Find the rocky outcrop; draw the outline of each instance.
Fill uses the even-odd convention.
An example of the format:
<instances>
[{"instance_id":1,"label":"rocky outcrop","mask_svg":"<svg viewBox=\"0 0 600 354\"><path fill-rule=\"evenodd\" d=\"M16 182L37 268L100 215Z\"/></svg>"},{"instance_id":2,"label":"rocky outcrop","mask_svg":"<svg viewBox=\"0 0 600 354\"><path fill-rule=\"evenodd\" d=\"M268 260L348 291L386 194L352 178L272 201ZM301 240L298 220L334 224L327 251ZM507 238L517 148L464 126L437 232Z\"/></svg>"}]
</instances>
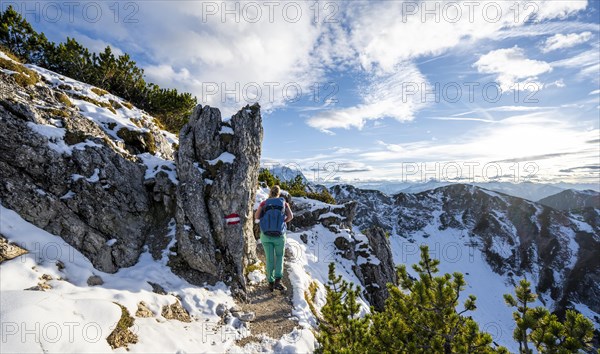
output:
<instances>
[{"instance_id":1,"label":"rocky outcrop","mask_svg":"<svg viewBox=\"0 0 600 354\"><path fill-rule=\"evenodd\" d=\"M190 267L203 273L207 280L223 280L240 290L245 290L244 266L255 262L256 256L255 252L256 246L253 234L253 203L256 191L263 133L259 105L252 105L242 109L228 121L222 121L219 109L206 106L196 108L189 121L182 129L180 135L180 145L176 160L179 183L177 194L177 230L178 252Z\"/></svg>"},{"instance_id":2,"label":"rocky outcrop","mask_svg":"<svg viewBox=\"0 0 600 354\"><path fill-rule=\"evenodd\" d=\"M385 300L389 295L386 284L390 283L397 284L397 278L390 245L389 240L389 234L377 226L362 231L367 238L370 253L376 257L379 262L357 262L358 270L355 272L365 287L367 300L378 310L383 310L385 305Z\"/></svg>"},{"instance_id":3,"label":"rocky outcrop","mask_svg":"<svg viewBox=\"0 0 600 354\"><path fill-rule=\"evenodd\" d=\"M387 283L397 284L395 268L388 237L390 235L380 228L375 226L360 232L353 231L353 224L357 204L352 200L340 205L333 205L306 198L299 198L293 197L290 202L291 208L294 214L294 219L289 223L290 231L300 232L304 230L309 230L317 225L321 225L333 233L335 237L332 241L335 248L335 253L352 262L352 268L364 288L364 296L377 310L382 310L388 295ZM310 241L308 233L301 234L301 240L306 243L322 242L313 232Z\"/></svg>"},{"instance_id":4,"label":"rocky outcrop","mask_svg":"<svg viewBox=\"0 0 600 354\"><path fill-rule=\"evenodd\" d=\"M393 211L389 207L393 202L393 198L377 190L372 190L360 189L350 185L336 185L330 188L330 192L338 203L344 203L352 201L357 203L356 212L353 223L361 229L365 229L373 226L377 226L390 231L393 227L392 219Z\"/></svg>"},{"instance_id":5,"label":"rocky outcrop","mask_svg":"<svg viewBox=\"0 0 600 354\"><path fill-rule=\"evenodd\" d=\"M259 105L247 106L229 120L223 121L217 108L198 106L182 131L179 152L175 155L178 142L174 135L160 129L153 118L119 98L104 91L31 65L36 74L37 84L18 83L10 72L0 71L0 84L5 89L0 92L0 200L2 205L15 211L32 224L60 237L89 258L97 269L110 273L136 263L145 245L155 258L160 258L169 241L165 234L176 232L178 254L170 253L173 270L195 282L224 280L240 290L245 288L243 267L255 261L255 242L252 236L252 206L256 189L263 133ZM229 223L224 218L229 215L238 221Z\"/></svg>"},{"instance_id":6,"label":"rocky outcrop","mask_svg":"<svg viewBox=\"0 0 600 354\"><path fill-rule=\"evenodd\" d=\"M340 205L333 205L306 198L291 197L288 201L295 218L289 224L290 231L297 229L309 228L317 224L321 224L334 232L340 228L351 229L356 209L356 204L353 200Z\"/></svg>"},{"instance_id":7,"label":"rocky outcrop","mask_svg":"<svg viewBox=\"0 0 600 354\"><path fill-rule=\"evenodd\" d=\"M66 242L86 255L99 270L113 272L122 267L132 266L137 260L148 235L166 232L167 224L174 214L174 196L163 198L166 193L173 193L172 184L163 172L159 172L149 184L145 174L146 168L135 155L131 155L124 147L124 142L111 134L110 128L85 117L78 108L59 100L61 93L49 83L42 82L35 86L20 87L8 74L0 73L1 84L10 89L2 92L0 100L0 201L4 206L14 210L29 222L51 233L61 236ZM154 126L147 134L158 134L154 140L155 149L167 155L172 152L169 145Z\"/></svg>"}]
</instances>

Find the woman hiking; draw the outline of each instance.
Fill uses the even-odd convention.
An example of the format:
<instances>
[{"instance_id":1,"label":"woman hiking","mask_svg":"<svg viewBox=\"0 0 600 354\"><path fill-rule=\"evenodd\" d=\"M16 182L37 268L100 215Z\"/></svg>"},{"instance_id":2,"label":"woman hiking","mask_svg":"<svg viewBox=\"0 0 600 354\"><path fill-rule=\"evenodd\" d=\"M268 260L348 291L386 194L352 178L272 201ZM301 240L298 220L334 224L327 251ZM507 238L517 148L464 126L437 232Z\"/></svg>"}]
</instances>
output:
<instances>
[{"instance_id":1,"label":"woman hiking","mask_svg":"<svg viewBox=\"0 0 600 354\"><path fill-rule=\"evenodd\" d=\"M266 261L266 273L270 291L279 290L283 292L287 289L282 283L284 250L286 239L286 223L293 219L293 215L288 203L286 203L284 198L280 197L281 190L279 186L275 185L270 189L269 198L261 203L255 213L255 220L260 220L260 239L264 249Z\"/></svg>"}]
</instances>

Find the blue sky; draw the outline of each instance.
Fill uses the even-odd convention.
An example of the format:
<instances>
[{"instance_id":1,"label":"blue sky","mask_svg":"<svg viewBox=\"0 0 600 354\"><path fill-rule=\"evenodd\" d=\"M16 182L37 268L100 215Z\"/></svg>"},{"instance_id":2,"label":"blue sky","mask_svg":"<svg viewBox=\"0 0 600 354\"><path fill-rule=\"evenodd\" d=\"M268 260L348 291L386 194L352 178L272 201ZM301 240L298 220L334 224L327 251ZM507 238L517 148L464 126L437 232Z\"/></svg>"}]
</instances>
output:
<instances>
[{"instance_id":1,"label":"blue sky","mask_svg":"<svg viewBox=\"0 0 600 354\"><path fill-rule=\"evenodd\" d=\"M61 4L13 3L37 29L45 32L51 40L60 41L70 35L96 51L109 44L118 52L128 52L145 70L149 81L195 93L200 101L220 108L227 116L255 98L252 94L260 86L265 130L263 157L264 164L284 164L302 170L308 177L344 180L395 180L458 179L594 183L600 179L600 45L600 15L598 1L539 1L434 1L271 2L157 1L119 2L82 2L72 10ZM223 97L223 87L231 92Z\"/></svg>"}]
</instances>

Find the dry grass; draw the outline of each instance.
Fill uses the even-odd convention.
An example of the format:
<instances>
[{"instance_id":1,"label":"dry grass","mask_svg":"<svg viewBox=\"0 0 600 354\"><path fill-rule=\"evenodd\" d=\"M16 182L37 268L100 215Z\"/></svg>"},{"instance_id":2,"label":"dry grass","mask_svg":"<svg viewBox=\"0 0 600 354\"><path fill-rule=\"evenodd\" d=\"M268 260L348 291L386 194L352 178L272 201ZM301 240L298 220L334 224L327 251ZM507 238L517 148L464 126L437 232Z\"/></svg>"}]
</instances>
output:
<instances>
[{"instance_id":1,"label":"dry grass","mask_svg":"<svg viewBox=\"0 0 600 354\"><path fill-rule=\"evenodd\" d=\"M90 90L99 96L103 96L109 93L109 92L103 89L95 87L94 87Z\"/></svg>"},{"instance_id":2,"label":"dry grass","mask_svg":"<svg viewBox=\"0 0 600 354\"><path fill-rule=\"evenodd\" d=\"M319 318L319 314L314 304L315 299L317 290L318 290L318 285L315 280L310 282L309 287L304 293L304 297L306 301L309 306L309 308L315 317Z\"/></svg>"},{"instance_id":3,"label":"dry grass","mask_svg":"<svg viewBox=\"0 0 600 354\"><path fill-rule=\"evenodd\" d=\"M12 75L15 80L20 86L25 87L32 85L34 85L40 81L38 74L22 65L20 63L3 58L0 58L0 67L9 70L16 72L17 73Z\"/></svg>"},{"instance_id":4,"label":"dry grass","mask_svg":"<svg viewBox=\"0 0 600 354\"><path fill-rule=\"evenodd\" d=\"M73 105L67 95L61 92L58 92L57 94L57 98L59 101L60 102L67 107L72 107Z\"/></svg>"},{"instance_id":5,"label":"dry grass","mask_svg":"<svg viewBox=\"0 0 600 354\"><path fill-rule=\"evenodd\" d=\"M128 344L133 343L133 344L137 343L138 339L137 335L132 332L129 328L133 326L135 320L129 313L127 309L123 306L115 302L121 309L121 316L114 330L106 339L109 344L113 349L121 347L127 347Z\"/></svg>"}]
</instances>

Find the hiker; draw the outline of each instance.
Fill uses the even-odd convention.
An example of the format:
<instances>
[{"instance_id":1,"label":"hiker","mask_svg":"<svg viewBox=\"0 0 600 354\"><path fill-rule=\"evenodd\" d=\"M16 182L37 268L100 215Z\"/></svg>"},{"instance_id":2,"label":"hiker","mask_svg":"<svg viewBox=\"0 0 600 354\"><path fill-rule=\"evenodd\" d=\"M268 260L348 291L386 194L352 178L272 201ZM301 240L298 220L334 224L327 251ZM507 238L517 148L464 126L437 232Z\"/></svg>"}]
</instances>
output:
<instances>
[{"instance_id":1,"label":"hiker","mask_svg":"<svg viewBox=\"0 0 600 354\"><path fill-rule=\"evenodd\" d=\"M266 261L266 273L270 291L279 290L284 292L286 288L282 283L284 250L286 239L286 223L293 219L293 215L291 210L284 198L280 197L281 190L279 186L275 185L270 189L269 198L261 203L255 213L255 220L260 220L260 239L264 249Z\"/></svg>"}]
</instances>

